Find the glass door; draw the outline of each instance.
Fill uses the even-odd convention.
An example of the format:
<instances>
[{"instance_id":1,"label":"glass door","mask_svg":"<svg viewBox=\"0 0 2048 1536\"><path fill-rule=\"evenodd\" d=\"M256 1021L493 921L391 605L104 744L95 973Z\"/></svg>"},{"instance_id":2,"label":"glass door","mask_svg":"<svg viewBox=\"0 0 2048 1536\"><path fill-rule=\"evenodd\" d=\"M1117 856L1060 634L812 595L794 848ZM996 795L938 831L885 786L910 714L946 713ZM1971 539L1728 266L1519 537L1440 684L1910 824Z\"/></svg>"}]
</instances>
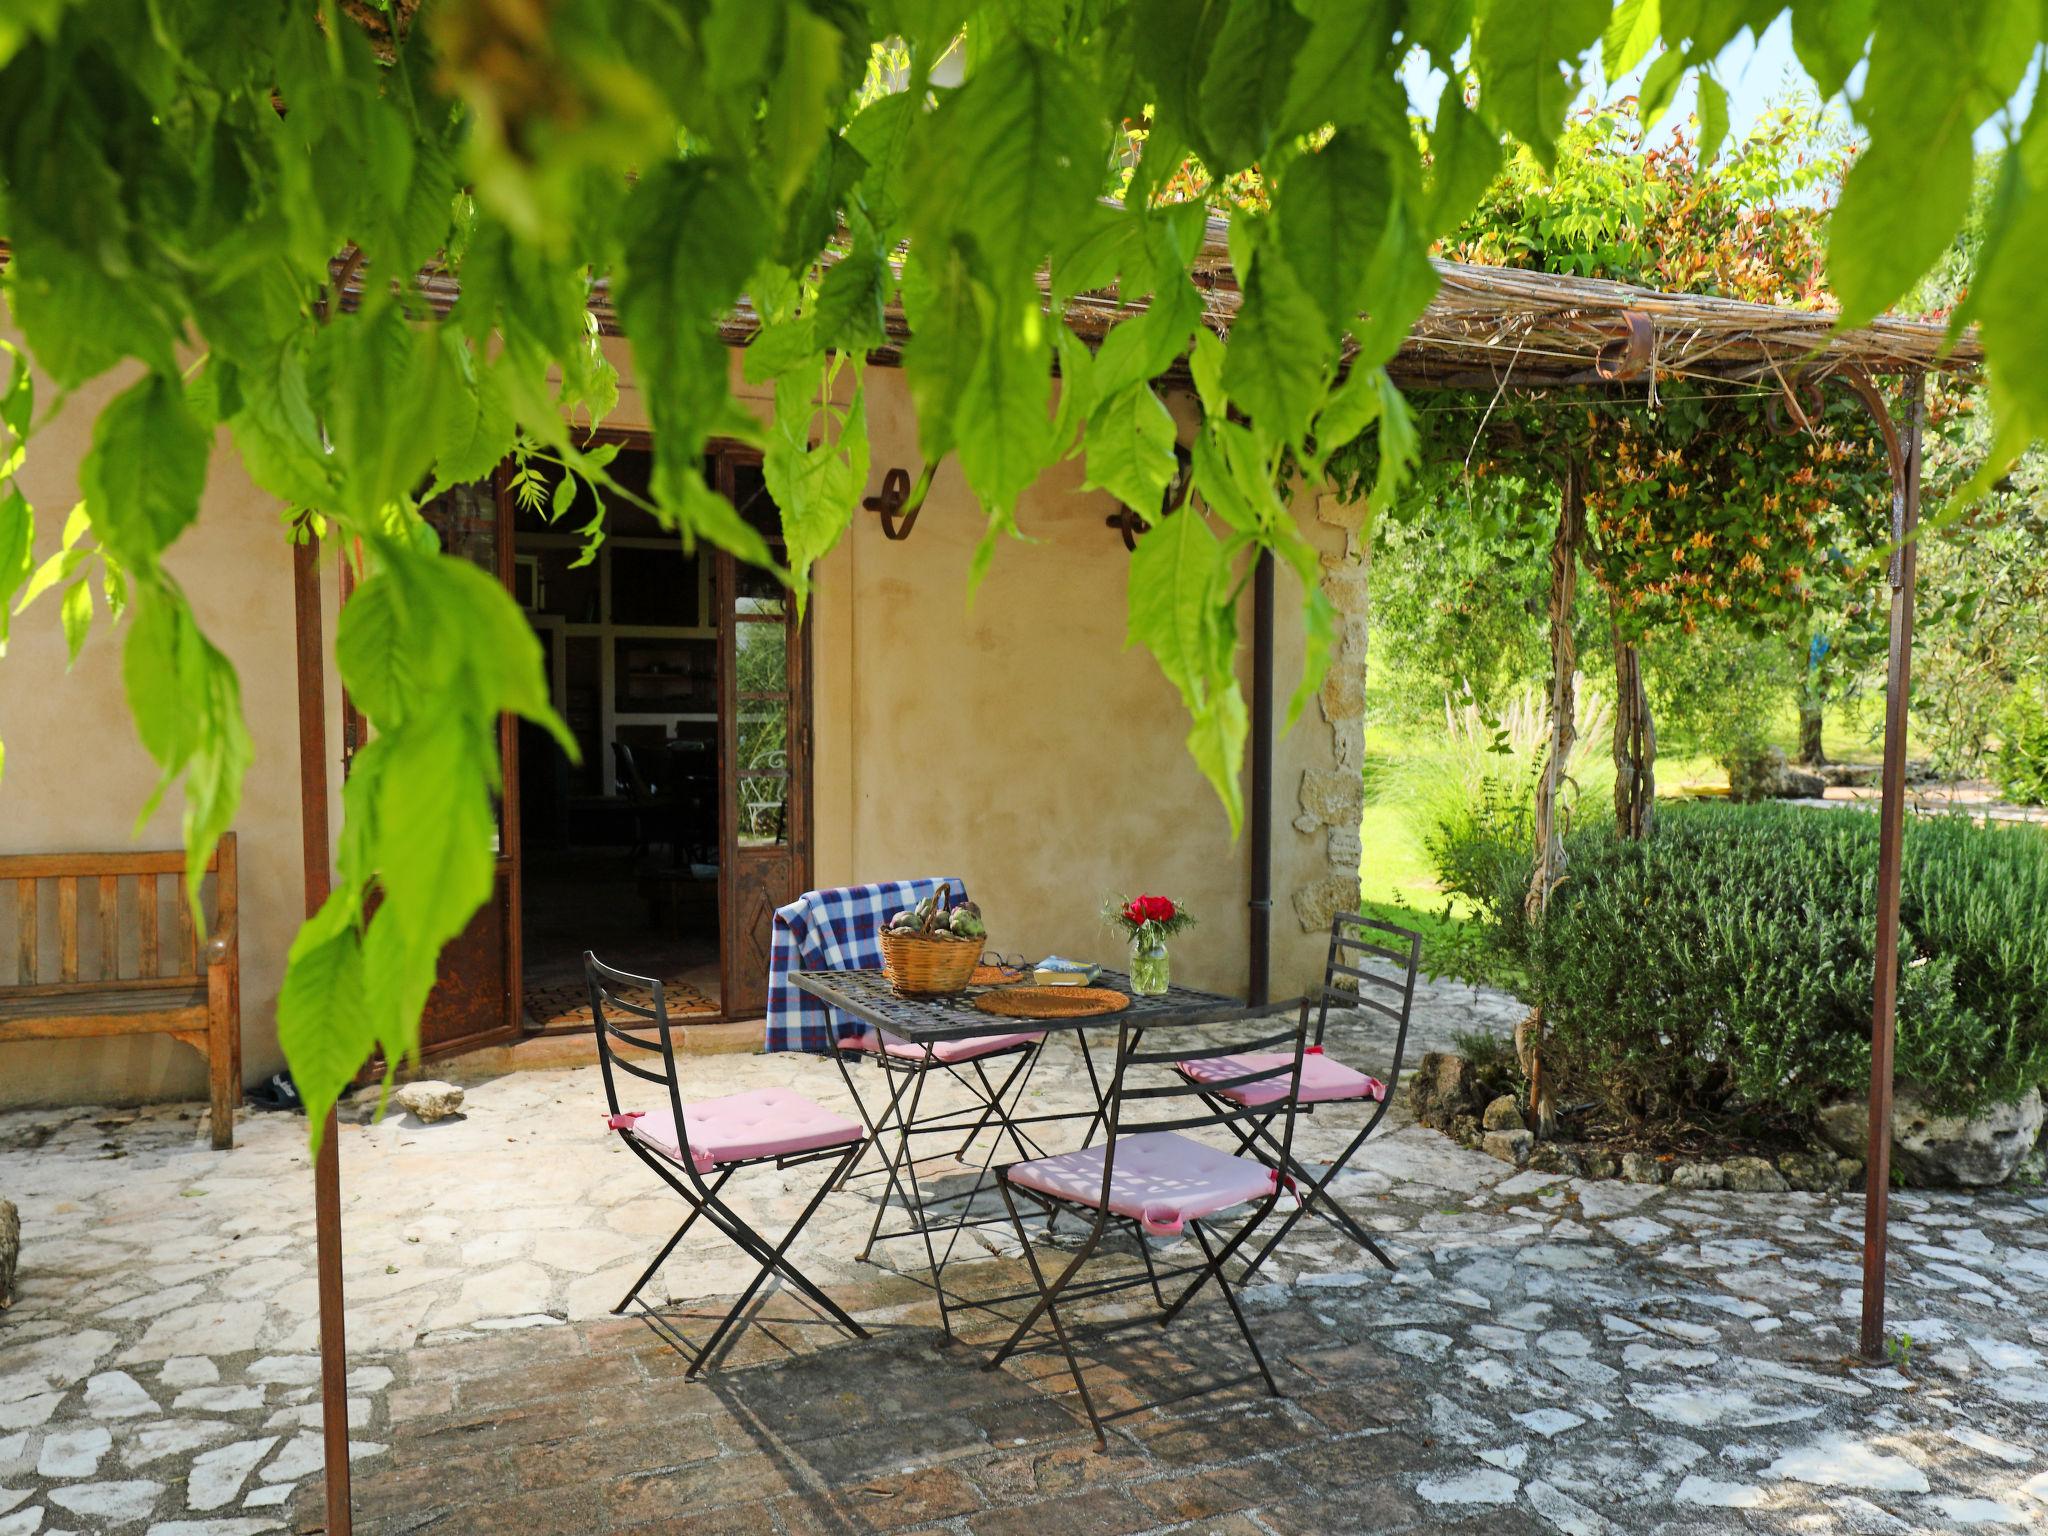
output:
<instances>
[{"instance_id":1,"label":"glass door","mask_svg":"<svg viewBox=\"0 0 2048 1536\"><path fill-rule=\"evenodd\" d=\"M758 1014L764 1008L774 910L805 890L809 880L809 697L806 628L797 622L793 602L774 575L720 554L717 569L721 771L721 941L725 1017L739 1019ZM725 452L714 463L718 483L745 519L765 535L779 562L783 557L779 510L767 492L759 460Z\"/></svg>"}]
</instances>

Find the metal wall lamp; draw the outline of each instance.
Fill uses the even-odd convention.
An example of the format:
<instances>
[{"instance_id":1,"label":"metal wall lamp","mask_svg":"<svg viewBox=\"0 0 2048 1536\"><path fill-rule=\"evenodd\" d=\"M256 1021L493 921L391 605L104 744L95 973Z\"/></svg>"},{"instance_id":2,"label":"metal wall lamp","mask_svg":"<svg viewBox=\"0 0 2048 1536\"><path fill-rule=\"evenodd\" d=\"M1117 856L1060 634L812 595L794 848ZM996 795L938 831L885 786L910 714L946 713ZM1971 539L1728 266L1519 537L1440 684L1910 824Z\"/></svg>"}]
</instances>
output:
<instances>
[{"instance_id":1,"label":"metal wall lamp","mask_svg":"<svg viewBox=\"0 0 2048 1536\"><path fill-rule=\"evenodd\" d=\"M1174 449L1176 468L1163 493L1159 511L1149 524L1136 510L1128 506L1121 506L1105 519L1106 526L1118 530L1127 551L1135 552L1137 538L1147 527L1162 520L1182 507L1190 494L1192 482L1192 456L1189 448L1176 444Z\"/></svg>"},{"instance_id":2,"label":"metal wall lamp","mask_svg":"<svg viewBox=\"0 0 2048 1536\"><path fill-rule=\"evenodd\" d=\"M880 515L885 538L900 542L909 536L933 480L936 464L928 462L924 466L914 488L907 469L899 467L886 470L879 494L864 499L863 507Z\"/></svg>"}]
</instances>

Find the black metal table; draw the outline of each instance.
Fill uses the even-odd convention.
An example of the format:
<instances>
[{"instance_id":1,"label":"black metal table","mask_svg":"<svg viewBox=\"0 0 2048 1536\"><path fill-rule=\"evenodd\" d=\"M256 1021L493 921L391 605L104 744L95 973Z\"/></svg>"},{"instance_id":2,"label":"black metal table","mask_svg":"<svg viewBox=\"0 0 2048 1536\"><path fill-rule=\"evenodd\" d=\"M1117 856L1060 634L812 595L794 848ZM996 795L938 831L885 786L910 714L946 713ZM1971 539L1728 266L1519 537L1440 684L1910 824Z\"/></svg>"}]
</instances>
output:
<instances>
[{"instance_id":1,"label":"black metal table","mask_svg":"<svg viewBox=\"0 0 2048 1536\"><path fill-rule=\"evenodd\" d=\"M1093 1109L1020 1116L1005 1114L992 1135L988 1152L965 1195L946 1195L937 1203L964 1202L956 1218L934 1219L918 1182L910 1138L923 1131L900 1112L900 1090L889 1106L893 1124L874 1122L877 1137L894 1129L898 1144L889 1164L889 1179L863 1261L877 1239L923 1237L946 1338L951 1339L949 1298L941 1277L961 1231L973 1226L1008 1223L1000 1216L974 1217L973 1204L985 1186L1005 1133L1021 1151L1027 1139L1024 1127L1087 1119L1081 1147L1089 1146L1104 1114L1103 1088L1088 1039L1091 1031L1188 1027L1245 1017L1247 1004L1221 995L1175 986L1162 995L1137 995L1124 973L1104 969L1090 985L1122 992L1132 1000L1123 1010L1086 1016L1037 1019L990 1014L974 1006L974 997L997 988L973 986L960 993L932 998L899 995L880 970L791 971L789 979L798 989L899 1040L928 1047L946 1042L1023 1032L1072 1032L1079 1047L1094 1099ZM913 1225L884 1235L879 1228L893 1196L901 1193ZM932 1240L939 1233L950 1233L942 1254ZM1019 1098L1028 1083L1028 1065L1024 1082L1015 1086Z\"/></svg>"}]
</instances>

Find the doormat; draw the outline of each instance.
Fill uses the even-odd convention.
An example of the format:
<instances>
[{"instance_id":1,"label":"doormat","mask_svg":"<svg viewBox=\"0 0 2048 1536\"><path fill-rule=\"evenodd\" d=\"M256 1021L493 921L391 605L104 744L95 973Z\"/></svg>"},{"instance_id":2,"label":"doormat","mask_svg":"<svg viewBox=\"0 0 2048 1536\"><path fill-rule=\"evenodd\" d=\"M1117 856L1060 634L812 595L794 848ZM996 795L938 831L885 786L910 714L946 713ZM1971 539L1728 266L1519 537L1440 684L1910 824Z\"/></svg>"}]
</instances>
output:
<instances>
[{"instance_id":1,"label":"doormat","mask_svg":"<svg viewBox=\"0 0 2048 1536\"><path fill-rule=\"evenodd\" d=\"M594 1026L587 986L580 984L555 984L527 988L523 1000L528 1027ZM721 1011L717 1002L678 977L662 979L665 1004L671 1019L717 1017ZM645 988L630 987L615 992L622 1000L651 1008L653 995Z\"/></svg>"}]
</instances>

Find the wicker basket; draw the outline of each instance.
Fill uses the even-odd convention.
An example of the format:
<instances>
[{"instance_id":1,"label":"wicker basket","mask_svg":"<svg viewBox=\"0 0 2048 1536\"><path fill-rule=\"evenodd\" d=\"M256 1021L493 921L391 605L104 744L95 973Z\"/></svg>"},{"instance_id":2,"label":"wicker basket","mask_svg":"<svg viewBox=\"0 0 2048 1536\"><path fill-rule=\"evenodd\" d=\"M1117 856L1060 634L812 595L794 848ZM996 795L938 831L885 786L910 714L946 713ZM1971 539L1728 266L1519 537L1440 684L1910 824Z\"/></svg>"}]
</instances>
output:
<instances>
[{"instance_id":1,"label":"wicker basket","mask_svg":"<svg viewBox=\"0 0 2048 1536\"><path fill-rule=\"evenodd\" d=\"M936 995L959 992L968 985L980 961L983 945L977 941L935 939L918 935L884 932L880 937L884 974L899 994Z\"/></svg>"}]
</instances>

